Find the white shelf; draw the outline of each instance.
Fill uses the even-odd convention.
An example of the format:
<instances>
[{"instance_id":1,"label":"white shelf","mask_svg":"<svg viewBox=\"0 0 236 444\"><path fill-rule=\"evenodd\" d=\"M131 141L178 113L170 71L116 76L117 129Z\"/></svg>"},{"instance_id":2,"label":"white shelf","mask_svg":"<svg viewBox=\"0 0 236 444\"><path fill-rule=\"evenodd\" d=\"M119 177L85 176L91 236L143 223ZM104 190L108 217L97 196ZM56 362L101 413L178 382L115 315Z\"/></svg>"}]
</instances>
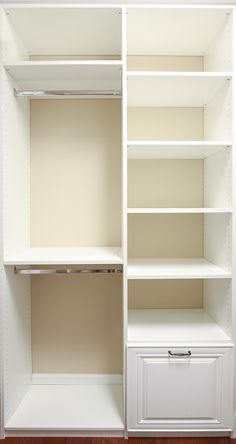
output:
<instances>
[{"instance_id":1,"label":"white shelf","mask_svg":"<svg viewBox=\"0 0 236 444\"><path fill-rule=\"evenodd\" d=\"M201 214L205 213L208 214L214 213L212 214L219 213L232 213L232 209L226 208L128 208L128 211L127 209L128 214L190 214L194 213Z\"/></svg>"},{"instance_id":2,"label":"white shelf","mask_svg":"<svg viewBox=\"0 0 236 444\"><path fill-rule=\"evenodd\" d=\"M202 107L211 101L218 91L230 84L231 77L231 73L183 73L142 72L138 73L133 73L128 78L128 107L149 107L153 106L160 107Z\"/></svg>"},{"instance_id":3,"label":"white shelf","mask_svg":"<svg viewBox=\"0 0 236 444\"><path fill-rule=\"evenodd\" d=\"M224 141L220 142L216 141L169 141L133 141L129 140L128 143L128 159L203 159L215 154L223 149L228 148L232 145L232 141Z\"/></svg>"},{"instance_id":4,"label":"white shelf","mask_svg":"<svg viewBox=\"0 0 236 444\"><path fill-rule=\"evenodd\" d=\"M115 7L109 8L79 8L75 5L65 4L67 5L34 5L6 5L5 10L18 35L30 54L37 55L110 55L119 54L121 49L121 21L120 8Z\"/></svg>"},{"instance_id":5,"label":"white shelf","mask_svg":"<svg viewBox=\"0 0 236 444\"><path fill-rule=\"evenodd\" d=\"M153 342L157 343L180 342L221 342L230 341L229 337L207 313L205 310L201 309L139 309L135 310L129 310L128 319L128 342L148 343Z\"/></svg>"},{"instance_id":6,"label":"white shelf","mask_svg":"<svg viewBox=\"0 0 236 444\"><path fill-rule=\"evenodd\" d=\"M131 55L186 55L201 56L206 53L210 45L224 26L227 19L227 14L230 14L232 10L228 8L201 8L191 5L189 8L172 6L166 5L157 5L143 8L141 7L135 7L129 8L128 16L127 39L128 54Z\"/></svg>"},{"instance_id":7,"label":"white shelf","mask_svg":"<svg viewBox=\"0 0 236 444\"><path fill-rule=\"evenodd\" d=\"M16 411L6 425L6 430L38 430L42 429L47 430L102 430L124 430L122 407L122 385L32 385Z\"/></svg>"},{"instance_id":8,"label":"white shelf","mask_svg":"<svg viewBox=\"0 0 236 444\"><path fill-rule=\"evenodd\" d=\"M128 279L197 279L229 278L231 277L231 273L225 270L202 258L190 258L186 259L172 258L150 259L134 259L132 258L128 260L127 275Z\"/></svg>"},{"instance_id":9,"label":"white shelf","mask_svg":"<svg viewBox=\"0 0 236 444\"><path fill-rule=\"evenodd\" d=\"M48 62L29 61L5 64L4 67L11 77L16 81L20 88L27 90L77 90L75 89L84 90L91 89L100 90L121 89L121 67L122 63L119 61L102 60L104 61L46 61Z\"/></svg>"},{"instance_id":10,"label":"white shelf","mask_svg":"<svg viewBox=\"0 0 236 444\"><path fill-rule=\"evenodd\" d=\"M76 264L122 264L122 252L121 248L115 247L82 247L60 248L39 248L36 247L27 249L15 255L7 257L4 261L5 265L43 265Z\"/></svg>"}]
</instances>

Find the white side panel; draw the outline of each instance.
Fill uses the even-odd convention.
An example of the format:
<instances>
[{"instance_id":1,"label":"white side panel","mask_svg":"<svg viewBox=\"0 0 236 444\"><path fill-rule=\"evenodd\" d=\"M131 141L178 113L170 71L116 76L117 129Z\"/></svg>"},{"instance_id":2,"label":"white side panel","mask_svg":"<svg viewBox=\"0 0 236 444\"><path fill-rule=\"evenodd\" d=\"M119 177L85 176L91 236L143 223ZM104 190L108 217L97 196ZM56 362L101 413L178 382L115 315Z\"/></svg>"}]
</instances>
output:
<instances>
[{"instance_id":1,"label":"white side panel","mask_svg":"<svg viewBox=\"0 0 236 444\"><path fill-rule=\"evenodd\" d=\"M226 18L225 22L219 32L215 38L211 43L206 52L204 59L204 71L232 71L232 15L227 17L227 14L230 15L230 12L226 13Z\"/></svg>"},{"instance_id":2,"label":"white side panel","mask_svg":"<svg viewBox=\"0 0 236 444\"><path fill-rule=\"evenodd\" d=\"M210 156L204 160L204 207L216 207L231 208L232 202L232 153L231 148L227 148L222 150L215 154Z\"/></svg>"},{"instance_id":3,"label":"white side panel","mask_svg":"<svg viewBox=\"0 0 236 444\"><path fill-rule=\"evenodd\" d=\"M5 317L4 322L5 344L5 423L8 421L22 400L31 384L31 316L30 303L30 278L14 275L13 267L6 267L6 284L4 290L4 309Z\"/></svg>"},{"instance_id":4,"label":"white side panel","mask_svg":"<svg viewBox=\"0 0 236 444\"><path fill-rule=\"evenodd\" d=\"M205 102L204 123L204 140L230 140L232 136L232 119L231 115L232 101L232 97L231 80L226 81L223 87L220 88L209 102Z\"/></svg>"},{"instance_id":5,"label":"white side panel","mask_svg":"<svg viewBox=\"0 0 236 444\"><path fill-rule=\"evenodd\" d=\"M233 211L232 222L232 268L233 272L232 287L232 313L231 311L233 329L232 327L232 337L235 344L236 340L236 267L236 215L235 210L236 212L236 155L235 151L236 147L236 129L235 125L236 111L236 8L234 8L233 15L233 95L232 119L234 123L233 128L233 132L232 136L233 140L232 163L232 172L233 170L232 179L232 207ZM234 428L233 433L231 436L232 438L236 438L236 367L235 354L234 356L234 425L233 423Z\"/></svg>"},{"instance_id":6,"label":"white side panel","mask_svg":"<svg viewBox=\"0 0 236 444\"><path fill-rule=\"evenodd\" d=\"M123 257L123 398L124 420L124 437L127 437L127 423L126 425L127 417L127 346L126 348L127 340L128 316L128 292L127 269L127 247L128 243L127 238L127 173L128 175L127 166L127 161L128 157L127 150L127 107L127 8L123 6L122 11L122 60L123 64L122 77L122 125L121 129L122 135L122 235Z\"/></svg>"},{"instance_id":7,"label":"white side panel","mask_svg":"<svg viewBox=\"0 0 236 444\"><path fill-rule=\"evenodd\" d=\"M3 299L1 296L0 301L0 439L4 437L4 386L3 369L4 359L3 348L4 344L3 331L3 321L4 317L3 312ZM2 173L3 161L2 150L0 150L0 208L0 293L2 296L4 286L3 281L4 277L3 258L3 222L2 211L3 207L2 192ZM2 123L3 121L3 108L2 104L3 88L2 90L3 82L3 70L0 65L0 146L2 145L3 133ZM0 7L0 63L2 62L3 52L2 38L3 38L2 32L3 28L3 11Z\"/></svg>"},{"instance_id":8,"label":"white side panel","mask_svg":"<svg viewBox=\"0 0 236 444\"><path fill-rule=\"evenodd\" d=\"M7 20L7 17L5 12L3 12L3 31L4 35L3 37L4 41L4 45L3 60L4 62L8 60L20 61L21 60L28 60L29 56L27 51L22 42L11 23Z\"/></svg>"},{"instance_id":9,"label":"white side panel","mask_svg":"<svg viewBox=\"0 0 236 444\"><path fill-rule=\"evenodd\" d=\"M18 99L14 97L13 89L14 85L12 81L4 74L4 165L4 257L15 254L29 246L30 227L29 226L29 130L29 102L25 99Z\"/></svg>"},{"instance_id":10,"label":"white side panel","mask_svg":"<svg viewBox=\"0 0 236 444\"><path fill-rule=\"evenodd\" d=\"M227 271L231 271L231 261L232 239L232 219L231 215L225 214L205 214L204 219L204 257L211 262L224 269Z\"/></svg>"},{"instance_id":11,"label":"white side panel","mask_svg":"<svg viewBox=\"0 0 236 444\"><path fill-rule=\"evenodd\" d=\"M232 293L231 280L229 279L225 279L217 280L214 279L210 280L203 280L203 304L208 313L227 334L232 338L232 312L231 291Z\"/></svg>"}]
</instances>

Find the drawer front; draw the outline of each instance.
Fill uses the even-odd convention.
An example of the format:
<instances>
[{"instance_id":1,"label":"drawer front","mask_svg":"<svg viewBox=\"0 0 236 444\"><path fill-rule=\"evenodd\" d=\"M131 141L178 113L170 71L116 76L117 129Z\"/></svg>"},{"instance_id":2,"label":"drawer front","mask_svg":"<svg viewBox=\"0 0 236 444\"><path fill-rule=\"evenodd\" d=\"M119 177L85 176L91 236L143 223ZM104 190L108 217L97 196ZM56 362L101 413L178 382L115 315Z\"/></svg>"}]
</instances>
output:
<instances>
[{"instance_id":1,"label":"drawer front","mask_svg":"<svg viewBox=\"0 0 236 444\"><path fill-rule=\"evenodd\" d=\"M197 348L185 349L173 348L171 357L168 349L146 349L129 348L128 353L128 430L141 429L190 429L203 428L220 429L224 428L231 429L232 425L232 413L233 409L232 402L233 387L232 378L233 373L232 366L232 349L213 348L201 349ZM178 356L178 353L183 353L187 356Z\"/></svg>"}]
</instances>

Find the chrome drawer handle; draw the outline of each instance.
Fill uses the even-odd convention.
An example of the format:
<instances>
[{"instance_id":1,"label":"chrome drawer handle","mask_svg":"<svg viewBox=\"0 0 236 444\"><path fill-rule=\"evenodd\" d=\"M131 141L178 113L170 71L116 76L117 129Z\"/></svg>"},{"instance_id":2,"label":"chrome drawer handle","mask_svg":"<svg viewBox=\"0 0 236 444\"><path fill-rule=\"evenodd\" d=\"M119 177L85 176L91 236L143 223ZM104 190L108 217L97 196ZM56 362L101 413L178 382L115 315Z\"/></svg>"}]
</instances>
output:
<instances>
[{"instance_id":1,"label":"chrome drawer handle","mask_svg":"<svg viewBox=\"0 0 236 444\"><path fill-rule=\"evenodd\" d=\"M174 357L180 357L191 356L191 351L189 351L186 353L172 353L169 349L168 354L169 356Z\"/></svg>"}]
</instances>

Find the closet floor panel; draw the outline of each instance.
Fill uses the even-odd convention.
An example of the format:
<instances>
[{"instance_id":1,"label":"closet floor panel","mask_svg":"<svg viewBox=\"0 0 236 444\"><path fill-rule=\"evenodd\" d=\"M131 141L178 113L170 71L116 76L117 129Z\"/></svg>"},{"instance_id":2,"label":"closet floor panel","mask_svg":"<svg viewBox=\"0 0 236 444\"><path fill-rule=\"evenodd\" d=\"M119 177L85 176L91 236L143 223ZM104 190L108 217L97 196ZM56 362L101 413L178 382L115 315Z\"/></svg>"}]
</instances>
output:
<instances>
[{"instance_id":1,"label":"closet floor panel","mask_svg":"<svg viewBox=\"0 0 236 444\"><path fill-rule=\"evenodd\" d=\"M41 429L50 430L73 430L77 429L84 430L124 430L122 407L122 385L75 385L32 385L16 411L6 425L6 430L37 430Z\"/></svg>"}]
</instances>

